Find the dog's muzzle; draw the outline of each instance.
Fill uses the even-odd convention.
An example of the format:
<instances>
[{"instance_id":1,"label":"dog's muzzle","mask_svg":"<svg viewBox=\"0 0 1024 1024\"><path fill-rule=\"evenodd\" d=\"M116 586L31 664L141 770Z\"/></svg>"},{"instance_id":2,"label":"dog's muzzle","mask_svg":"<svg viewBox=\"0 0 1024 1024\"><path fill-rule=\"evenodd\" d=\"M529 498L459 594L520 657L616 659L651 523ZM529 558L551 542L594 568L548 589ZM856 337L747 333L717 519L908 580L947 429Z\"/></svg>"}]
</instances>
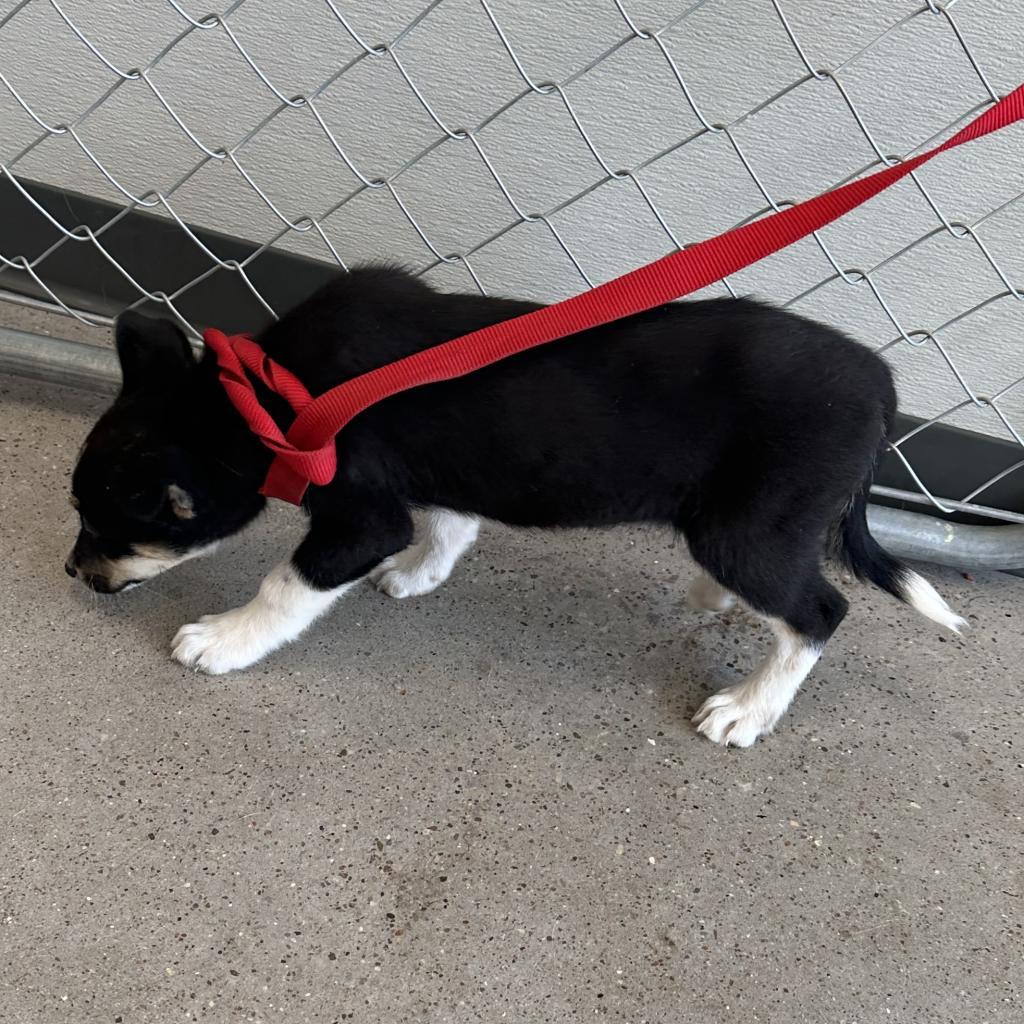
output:
<instances>
[{"instance_id":1,"label":"dog's muzzle","mask_svg":"<svg viewBox=\"0 0 1024 1024\"><path fill-rule=\"evenodd\" d=\"M96 593L105 594L115 594L143 581L130 579L115 585L103 574L81 570L70 557L65 561L64 568L69 577L78 578L88 587Z\"/></svg>"}]
</instances>

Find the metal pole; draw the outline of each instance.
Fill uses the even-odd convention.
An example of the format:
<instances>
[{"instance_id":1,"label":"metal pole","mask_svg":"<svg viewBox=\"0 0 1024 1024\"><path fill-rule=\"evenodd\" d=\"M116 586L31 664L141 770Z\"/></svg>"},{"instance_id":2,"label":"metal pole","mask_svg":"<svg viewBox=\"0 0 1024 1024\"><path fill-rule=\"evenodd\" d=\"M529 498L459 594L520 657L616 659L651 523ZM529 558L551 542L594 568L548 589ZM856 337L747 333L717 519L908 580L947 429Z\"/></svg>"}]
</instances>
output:
<instances>
[{"instance_id":1,"label":"metal pole","mask_svg":"<svg viewBox=\"0 0 1024 1024\"><path fill-rule=\"evenodd\" d=\"M1009 571L1024 569L1024 526L1013 524L994 526L966 525L903 510L871 505L868 511L868 521L871 532L883 547L896 557L955 567Z\"/></svg>"},{"instance_id":2,"label":"metal pole","mask_svg":"<svg viewBox=\"0 0 1024 1024\"><path fill-rule=\"evenodd\" d=\"M43 336L11 329L0 327L0 372L14 374L32 379L108 394L115 394L120 384L120 372L115 353L111 350L94 345Z\"/></svg>"}]
</instances>

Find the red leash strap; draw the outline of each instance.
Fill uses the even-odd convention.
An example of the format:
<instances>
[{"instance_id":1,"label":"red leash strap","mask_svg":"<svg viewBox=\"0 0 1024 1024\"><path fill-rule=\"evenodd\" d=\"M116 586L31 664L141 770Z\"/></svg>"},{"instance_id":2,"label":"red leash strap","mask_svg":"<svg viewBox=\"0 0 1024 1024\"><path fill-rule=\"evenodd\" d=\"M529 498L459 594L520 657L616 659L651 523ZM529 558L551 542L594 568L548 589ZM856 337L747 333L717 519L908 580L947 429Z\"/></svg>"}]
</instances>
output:
<instances>
[{"instance_id":1,"label":"red leash strap","mask_svg":"<svg viewBox=\"0 0 1024 1024\"><path fill-rule=\"evenodd\" d=\"M977 117L947 141L908 160L662 258L569 299L465 335L374 370L339 385L313 400L297 378L267 358L252 340L208 329L203 338L216 354L227 394L256 434L276 455L260 493L299 505L309 483L320 485L330 482L336 472L335 436L353 417L375 403L414 386L455 378L527 349L665 304L721 279L809 235L870 199L938 154L1024 119L1024 84ZM285 435L259 404L246 370L285 398L297 414Z\"/></svg>"}]
</instances>

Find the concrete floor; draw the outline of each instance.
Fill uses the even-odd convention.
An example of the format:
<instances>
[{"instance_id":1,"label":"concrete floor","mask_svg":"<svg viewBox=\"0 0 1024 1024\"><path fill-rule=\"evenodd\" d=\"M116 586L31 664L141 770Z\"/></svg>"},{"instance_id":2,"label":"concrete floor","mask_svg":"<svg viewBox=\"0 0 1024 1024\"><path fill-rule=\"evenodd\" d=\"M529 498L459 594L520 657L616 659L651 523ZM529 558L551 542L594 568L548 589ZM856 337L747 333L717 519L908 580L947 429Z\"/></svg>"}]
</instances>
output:
<instances>
[{"instance_id":1,"label":"concrete floor","mask_svg":"<svg viewBox=\"0 0 1024 1024\"><path fill-rule=\"evenodd\" d=\"M697 737L688 720L705 695L752 666L766 637L743 613L698 617L682 605L693 564L660 532L521 535L494 526L436 594L400 603L362 587L307 637L250 671L216 679L193 675L168 659L168 643L179 624L240 603L299 535L301 516L278 509L211 561L191 563L120 599L94 599L62 573L74 526L65 491L73 457L101 402L94 396L0 378L0 558L6 570L0 608L3 685L0 893L0 1020L12 1024L222 1022L455 1022L701 1024L712 1022L978 1024L1024 1020L1022 707L1024 579L928 569L928 575L974 628L958 641L875 591L848 585L853 611L777 734L747 751L722 750Z\"/></svg>"}]
</instances>

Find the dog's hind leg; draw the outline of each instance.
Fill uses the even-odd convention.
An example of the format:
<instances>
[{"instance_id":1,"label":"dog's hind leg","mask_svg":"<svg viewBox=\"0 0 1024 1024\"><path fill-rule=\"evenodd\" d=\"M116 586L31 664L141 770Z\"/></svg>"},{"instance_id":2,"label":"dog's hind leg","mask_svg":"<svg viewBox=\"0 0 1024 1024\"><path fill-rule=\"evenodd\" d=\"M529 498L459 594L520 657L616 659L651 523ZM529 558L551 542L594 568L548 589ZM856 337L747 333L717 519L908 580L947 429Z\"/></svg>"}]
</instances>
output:
<instances>
[{"instance_id":1,"label":"dog's hind leg","mask_svg":"<svg viewBox=\"0 0 1024 1024\"><path fill-rule=\"evenodd\" d=\"M692 609L697 611L724 612L732 608L736 603L736 596L721 585L704 571L691 584L687 596L687 602Z\"/></svg>"},{"instance_id":2,"label":"dog's hind leg","mask_svg":"<svg viewBox=\"0 0 1024 1024\"><path fill-rule=\"evenodd\" d=\"M474 517L434 507L417 516L416 533L413 543L406 549L384 560L370 575L371 581L382 591L395 598L424 595L435 589L448 578L457 561L474 542L479 531L479 521Z\"/></svg>"},{"instance_id":3,"label":"dog's hind leg","mask_svg":"<svg viewBox=\"0 0 1024 1024\"><path fill-rule=\"evenodd\" d=\"M735 594L770 626L776 639L767 657L746 679L707 698L693 718L699 732L718 744L749 747L758 737L771 731L788 707L804 679L816 663L826 642L844 618L848 604L841 594L822 577L818 563L820 545L808 542L804 534L789 545L779 543L779 538L759 538L757 542L723 543L719 537L712 546L690 536L691 551L724 590Z\"/></svg>"},{"instance_id":4,"label":"dog's hind leg","mask_svg":"<svg viewBox=\"0 0 1024 1024\"><path fill-rule=\"evenodd\" d=\"M693 719L698 731L716 743L744 747L752 745L758 737L770 732L787 709L801 684L821 655L821 645L794 630L782 619L764 616L775 635L775 641L766 659L740 683L720 690L703 702Z\"/></svg>"}]
</instances>

